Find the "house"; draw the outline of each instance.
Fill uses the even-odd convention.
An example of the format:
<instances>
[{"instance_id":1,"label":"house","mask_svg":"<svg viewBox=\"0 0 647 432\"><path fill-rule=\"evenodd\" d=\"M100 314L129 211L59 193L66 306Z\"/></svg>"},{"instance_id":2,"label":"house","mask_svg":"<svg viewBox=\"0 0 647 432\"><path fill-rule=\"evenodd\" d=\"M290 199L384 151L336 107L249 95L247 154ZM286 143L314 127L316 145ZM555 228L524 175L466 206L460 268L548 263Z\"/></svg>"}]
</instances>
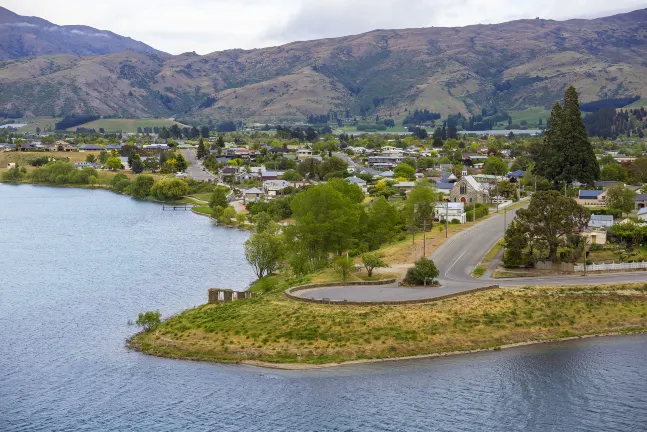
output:
<instances>
[{"instance_id":1,"label":"house","mask_svg":"<svg viewBox=\"0 0 647 432\"><path fill-rule=\"evenodd\" d=\"M393 186L396 190L401 191L405 191L405 193L407 193L411 191L415 186L415 182L411 181L403 181L405 182L400 182L396 184Z\"/></svg>"},{"instance_id":2,"label":"house","mask_svg":"<svg viewBox=\"0 0 647 432\"><path fill-rule=\"evenodd\" d=\"M487 183L480 183L472 176L466 176L455 182L450 193L450 198L452 202L474 203L474 202L485 203L489 202L489 188Z\"/></svg>"},{"instance_id":3,"label":"house","mask_svg":"<svg viewBox=\"0 0 647 432\"><path fill-rule=\"evenodd\" d=\"M614 217L611 215L595 215L591 215L591 217L588 226L590 228L611 228L614 224Z\"/></svg>"},{"instance_id":4,"label":"house","mask_svg":"<svg viewBox=\"0 0 647 432\"><path fill-rule=\"evenodd\" d=\"M261 178L263 181L270 180L278 180L280 176L281 176L285 173L281 171L262 171L261 174Z\"/></svg>"},{"instance_id":5,"label":"house","mask_svg":"<svg viewBox=\"0 0 647 432\"><path fill-rule=\"evenodd\" d=\"M284 189L290 186L290 182L283 180L278 180L268 180L263 182L263 188L264 192L267 197L274 197L279 196Z\"/></svg>"},{"instance_id":6,"label":"house","mask_svg":"<svg viewBox=\"0 0 647 432\"><path fill-rule=\"evenodd\" d=\"M73 145L65 141L56 141L55 145L56 149L56 151L63 152L68 152L77 151L78 149Z\"/></svg>"},{"instance_id":7,"label":"house","mask_svg":"<svg viewBox=\"0 0 647 432\"><path fill-rule=\"evenodd\" d=\"M394 172L392 171L385 171L380 174L380 175L382 178L389 179L393 179L394 177Z\"/></svg>"},{"instance_id":8,"label":"house","mask_svg":"<svg viewBox=\"0 0 647 432\"><path fill-rule=\"evenodd\" d=\"M455 183L458 179L456 175L454 175L451 171L449 172L445 172L442 176L439 181L441 183Z\"/></svg>"},{"instance_id":9,"label":"house","mask_svg":"<svg viewBox=\"0 0 647 432\"><path fill-rule=\"evenodd\" d=\"M235 178L237 182L242 182L252 180L257 180L260 178L259 174L255 173L243 172L241 172L237 174L236 173Z\"/></svg>"},{"instance_id":10,"label":"house","mask_svg":"<svg viewBox=\"0 0 647 432\"><path fill-rule=\"evenodd\" d=\"M99 164L98 163L90 162L82 161L84 162L75 162L74 164L76 168L81 169L89 167L92 168L97 169L99 168Z\"/></svg>"},{"instance_id":11,"label":"house","mask_svg":"<svg viewBox=\"0 0 647 432\"><path fill-rule=\"evenodd\" d=\"M625 185L621 182L617 181L594 181L594 186L599 189L606 189L617 184L621 184Z\"/></svg>"},{"instance_id":12,"label":"house","mask_svg":"<svg viewBox=\"0 0 647 432\"><path fill-rule=\"evenodd\" d=\"M518 181L524 177L525 171L523 170L515 170L517 171L509 172L507 175L509 181Z\"/></svg>"},{"instance_id":13,"label":"house","mask_svg":"<svg viewBox=\"0 0 647 432\"><path fill-rule=\"evenodd\" d=\"M378 168L389 169L393 168L402 163L405 157L402 155L398 156L368 156L368 165L372 167Z\"/></svg>"},{"instance_id":14,"label":"house","mask_svg":"<svg viewBox=\"0 0 647 432\"><path fill-rule=\"evenodd\" d=\"M581 236L587 239L587 244L597 244L602 245L606 244L607 240L607 232L602 229L585 229L581 232Z\"/></svg>"},{"instance_id":15,"label":"house","mask_svg":"<svg viewBox=\"0 0 647 432\"><path fill-rule=\"evenodd\" d=\"M296 153L297 157L297 159L307 158L312 156L313 154L312 150L308 148L299 148Z\"/></svg>"},{"instance_id":16,"label":"house","mask_svg":"<svg viewBox=\"0 0 647 432\"><path fill-rule=\"evenodd\" d=\"M637 217L644 221L647 221L647 208L641 208L638 212L638 213Z\"/></svg>"},{"instance_id":17,"label":"house","mask_svg":"<svg viewBox=\"0 0 647 432\"><path fill-rule=\"evenodd\" d=\"M291 152L289 149L285 148L270 148L268 151L269 154L281 155L285 155L290 153Z\"/></svg>"},{"instance_id":18,"label":"house","mask_svg":"<svg viewBox=\"0 0 647 432\"><path fill-rule=\"evenodd\" d=\"M257 188L252 188L245 191L244 190L243 198L245 203L257 201L262 200L264 196L264 192L261 190Z\"/></svg>"},{"instance_id":19,"label":"house","mask_svg":"<svg viewBox=\"0 0 647 432\"><path fill-rule=\"evenodd\" d=\"M636 210L639 210L643 208L647 207L647 194L636 194L633 199L634 201Z\"/></svg>"},{"instance_id":20,"label":"house","mask_svg":"<svg viewBox=\"0 0 647 432\"><path fill-rule=\"evenodd\" d=\"M356 176L352 176L354 177L349 177L345 179L351 184L354 184L358 186L365 194L368 192L367 183L366 181Z\"/></svg>"},{"instance_id":21,"label":"house","mask_svg":"<svg viewBox=\"0 0 647 432\"><path fill-rule=\"evenodd\" d=\"M444 195L450 195L451 192L454 186L454 183L450 183L436 182L436 186L438 190L438 192L442 193Z\"/></svg>"},{"instance_id":22,"label":"house","mask_svg":"<svg viewBox=\"0 0 647 432\"><path fill-rule=\"evenodd\" d=\"M578 194L576 201L579 205L591 207L606 207L606 191L602 190L580 190Z\"/></svg>"},{"instance_id":23,"label":"house","mask_svg":"<svg viewBox=\"0 0 647 432\"><path fill-rule=\"evenodd\" d=\"M90 144L86 144L79 147L79 150L82 151L100 151L104 149L104 147L99 145Z\"/></svg>"},{"instance_id":24,"label":"house","mask_svg":"<svg viewBox=\"0 0 647 432\"><path fill-rule=\"evenodd\" d=\"M466 217L465 206L463 202L447 202L443 203L436 203L435 208L436 219L442 222L446 221L450 222L454 220L458 220L462 224L466 224Z\"/></svg>"},{"instance_id":25,"label":"house","mask_svg":"<svg viewBox=\"0 0 647 432\"><path fill-rule=\"evenodd\" d=\"M155 149L158 150L168 150L171 148L166 144L149 144L151 145L147 145L143 146L144 149L151 150Z\"/></svg>"}]
</instances>

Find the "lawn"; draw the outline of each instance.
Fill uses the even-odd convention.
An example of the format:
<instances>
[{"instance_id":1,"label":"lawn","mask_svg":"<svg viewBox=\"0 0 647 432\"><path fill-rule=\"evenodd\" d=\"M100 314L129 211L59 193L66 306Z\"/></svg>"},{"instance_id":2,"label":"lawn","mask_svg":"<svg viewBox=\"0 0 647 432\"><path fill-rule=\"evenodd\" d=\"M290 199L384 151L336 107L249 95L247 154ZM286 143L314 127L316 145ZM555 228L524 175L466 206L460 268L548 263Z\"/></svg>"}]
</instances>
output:
<instances>
[{"instance_id":1,"label":"lawn","mask_svg":"<svg viewBox=\"0 0 647 432\"><path fill-rule=\"evenodd\" d=\"M81 162L86 160L86 157L90 154L94 154L97 158L100 152L0 152L0 168L6 168L8 163L12 162L21 165L28 165L27 161L39 158L45 156L59 159L68 158L72 162Z\"/></svg>"},{"instance_id":2,"label":"lawn","mask_svg":"<svg viewBox=\"0 0 647 432\"><path fill-rule=\"evenodd\" d=\"M614 286L528 287L489 290L427 304L394 306L350 306L314 304L289 300L283 296L282 286L251 299L221 304L204 305L172 317L152 331L136 335L130 342L146 353L167 357L224 362L255 360L280 363L304 363L317 364L365 359L389 358L494 348L514 344L607 333L642 332L647 329L647 288L641 284Z\"/></svg>"},{"instance_id":3,"label":"lawn","mask_svg":"<svg viewBox=\"0 0 647 432\"><path fill-rule=\"evenodd\" d=\"M72 128L67 129L70 130L74 130L79 127L98 130L100 128L104 128L106 132L121 132L136 133L138 128L151 127L169 127L175 124L181 127L186 127L186 125L171 120L163 119L155 119L151 118L149 119L100 119Z\"/></svg>"},{"instance_id":4,"label":"lawn","mask_svg":"<svg viewBox=\"0 0 647 432\"><path fill-rule=\"evenodd\" d=\"M504 240L502 239L497 242L494 245L488 252L478 266L474 270L472 273L472 276L478 278L484 275L487 270L492 262L497 256L500 252L504 245Z\"/></svg>"},{"instance_id":5,"label":"lawn","mask_svg":"<svg viewBox=\"0 0 647 432\"><path fill-rule=\"evenodd\" d=\"M22 128L19 129L19 132L23 133L28 132L36 133L38 127L42 133L55 130L55 123L61 120L61 118L43 117L45 118L39 118L28 120L20 121L28 124Z\"/></svg>"},{"instance_id":6,"label":"lawn","mask_svg":"<svg viewBox=\"0 0 647 432\"><path fill-rule=\"evenodd\" d=\"M529 126L537 126L539 119L542 119L544 127L547 121L550 116L550 111L545 109L542 107L534 107L525 110L519 111L510 111L508 112L512 119L514 124L518 124L523 120L527 121Z\"/></svg>"}]
</instances>

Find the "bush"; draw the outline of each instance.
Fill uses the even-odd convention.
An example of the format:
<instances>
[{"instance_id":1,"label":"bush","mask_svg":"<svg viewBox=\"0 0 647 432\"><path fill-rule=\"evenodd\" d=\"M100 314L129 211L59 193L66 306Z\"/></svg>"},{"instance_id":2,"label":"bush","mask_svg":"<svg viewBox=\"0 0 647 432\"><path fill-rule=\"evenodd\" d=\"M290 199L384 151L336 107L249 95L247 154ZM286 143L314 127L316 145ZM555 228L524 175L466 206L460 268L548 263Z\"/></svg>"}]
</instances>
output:
<instances>
[{"instance_id":1,"label":"bush","mask_svg":"<svg viewBox=\"0 0 647 432\"><path fill-rule=\"evenodd\" d=\"M433 261L423 257L416 262L413 268L410 268L407 272L404 282L409 285L422 285L428 283L433 283L434 279L440 274Z\"/></svg>"},{"instance_id":2,"label":"bush","mask_svg":"<svg viewBox=\"0 0 647 432\"><path fill-rule=\"evenodd\" d=\"M187 183L181 179L173 178L164 178L154 183L150 191L151 196L160 201L165 201L176 200L188 194L189 189Z\"/></svg>"},{"instance_id":3,"label":"bush","mask_svg":"<svg viewBox=\"0 0 647 432\"><path fill-rule=\"evenodd\" d=\"M336 273L341 276L343 281L346 281L348 277L354 270L354 265L352 260L346 257L338 257L334 262L333 266Z\"/></svg>"},{"instance_id":4,"label":"bush","mask_svg":"<svg viewBox=\"0 0 647 432\"><path fill-rule=\"evenodd\" d=\"M148 331L158 326L161 322L161 318L160 320L161 315L159 311L150 311L138 314L138 318L135 324L141 327L146 331Z\"/></svg>"},{"instance_id":5,"label":"bush","mask_svg":"<svg viewBox=\"0 0 647 432\"><path fill-rule=\"evenodd\" d=\"M489 207L487 205L480 203L476 203L476 219L479 219L488 215L489 211ZM470 205L465 207L466 215L466 221L470 222L474 220L474 205Z\"/></svg>"},{"instance_id":6,"label":"bush","mask_svg":"<svg viewBox=\"0 0 647 432\"><path fill-rule=\"evenodd\" d=\"M134 181L131 186L131 192L134 196L142 198L147 197L150 193L151 189L155 182L154 178L150 175L139 175Z\"/></svg>"}]
</instances>

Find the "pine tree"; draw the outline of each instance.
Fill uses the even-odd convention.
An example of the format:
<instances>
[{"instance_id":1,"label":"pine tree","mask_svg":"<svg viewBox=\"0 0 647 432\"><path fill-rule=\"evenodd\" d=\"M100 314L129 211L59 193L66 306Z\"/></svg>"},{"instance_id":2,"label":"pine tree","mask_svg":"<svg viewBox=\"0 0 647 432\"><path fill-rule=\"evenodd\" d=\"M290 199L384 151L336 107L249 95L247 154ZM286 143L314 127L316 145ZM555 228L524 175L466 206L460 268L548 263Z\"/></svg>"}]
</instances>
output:
<instances>
[{"instance_id":1,"label":"pine tree","mask_svg":"<svg viewBox=\"0 0 647 432\"><path fill-rule=\"evenodd\" d=\"M544 141L539 151L535 156L535 167L533 172L546 178L554 183L556 189L561 182L569 184L578 181L585 184L592 184L595 180L599 179L600 169L581 117L577 92L575 88L571 86L566 90L563 108L558 102L554 105L548 123L549 127L545 133Z\"/></svg>"},{"instance_id":2,"label":"pine tree","mask_svg":"<svg viewBox=\"0 0 647 432\"><path fill-rule=\"evenodd\" d=\"M198 145L197 150L197 158L200 159L204 158L207 154L206 147L205 147L203 139L201 138Z\"/></svg>"}]
</instances>

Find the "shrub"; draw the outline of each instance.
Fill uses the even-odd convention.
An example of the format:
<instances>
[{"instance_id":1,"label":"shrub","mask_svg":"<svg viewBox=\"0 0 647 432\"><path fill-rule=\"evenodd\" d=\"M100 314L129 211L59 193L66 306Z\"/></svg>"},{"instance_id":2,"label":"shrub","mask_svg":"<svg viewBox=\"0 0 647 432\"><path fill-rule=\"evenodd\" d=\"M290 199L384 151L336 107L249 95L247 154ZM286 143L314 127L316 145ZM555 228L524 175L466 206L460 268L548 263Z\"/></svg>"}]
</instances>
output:
<instances>
[{"instance_id":1,"label":"shrub","mask_svg":"<svg viewBox=\"0 0 647 432\"><path fill-rule=\"evenodd\" d=\"M148 331L158 326L161 322L161 318L160 320L161 315L159 311L147 311L149 312L139 313L138 318L135 324L141 327L146 331Z\"/></svg>"},{"instance_id":2,"label":"shrub","mask_svg":"<svg viewBox=\"0 0 647 432\"><path fill-rule=\"evenodd\" d=\"M154 183L150 191L151 196L161 201L176 200L187 194L189 190L187 183L181 179L173 178L164 178Z\"/></svg>"},{"instance_id":3,"label":"shrub","mask_svg":"<svg viewBox=\"0 0 647 432\"><path fill-rule=\"evenodd\" d=\"M354 265L352 260L346 257L338 257L334 262L333 266L336 273L341 276L343 281L346 281L348 277L354 270Z\"/></svg>"},{"instance_id":4,"label":"shrub","mask_svg":"<svg viewBox=\"0 0 647 432\"><path fill-rule=\"evenodd\" d=\"M133 182L131 186L131 192L134 196L142 198L148 196L155 181L151 175L139 175Z\"/></svg>"},{"instance_id":5,"label":"shrub","mask_svg":"<svg viewBox=\"0 0 647 432\"><path fill-rule=\"evenodd\" d=\"M423 257L416 262L413 268L410 268L407 272L404 282L409 285L422 285L428 282L433 283L434 279L440 274L433 261Z\"/></svg>"}]
</instances>

